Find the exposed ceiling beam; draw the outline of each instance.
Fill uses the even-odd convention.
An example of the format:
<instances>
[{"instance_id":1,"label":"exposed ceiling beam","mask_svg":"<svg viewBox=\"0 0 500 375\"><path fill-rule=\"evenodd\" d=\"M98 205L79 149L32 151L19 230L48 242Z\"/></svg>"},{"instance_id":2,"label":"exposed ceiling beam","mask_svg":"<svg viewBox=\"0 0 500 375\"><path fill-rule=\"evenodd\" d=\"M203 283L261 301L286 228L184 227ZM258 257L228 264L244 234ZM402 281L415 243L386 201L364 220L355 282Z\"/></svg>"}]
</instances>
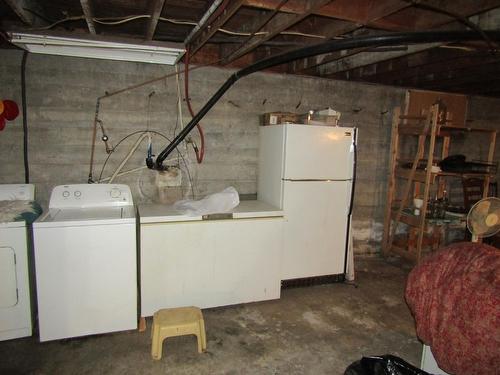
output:
<instances>
[{"instance_id":1,"label":"exposed ceiling beam","mask_svg":"<svg viewBox=\"0 0 500 375\"><path fill-rule=\"evenodd\" d=\"M151 2L150 11L151 16L146 26L146 35L145 39L148 40L152 40L155 33L155 32L158 22L160 16L165 2L165 0L155 0Z\"/></svg>"},{"instance_id":2,"label":"exposed ceiling beam","mask_svg":"<svg viewBox=\"0 0 500 375\"><path fill-rule=\"evenodd\" d=\"M258 16L254 16L250 21L246 23L244 28L251 30L250 35L245 38L243 42L238 46L233 51L238 49L242 47L252 39L255 35L258 32L271 21L280 10L280 8L289 0L282 0L278 5L272 12L262 11L263 13L262 17ZM228 55L232 53L231 50Z\"/></svg>"},{"instance_id":3,"label":"exposed ceiling beam","mask_svg":"<svg viewBox=\"0 0 500 375\"><path fill-rule=\"evenodd\" d=\"M385 1L369 0L337 0L329 4L312 12L312 14L348 21L358 25L357 27L370 24L376 26L378 20L385 16L406 8L411 7L411 3L404 0L389 0ZM246 0L247 6L272 10L278 5L280 0ZM301 13L304 1L300 0L289 0L281 9L281 11L297 14ZM385 24L384 28L393 29L386 21L378 26L381 27Z\"/></svg>"},{"instance_id":4,"label":"exposed ceiling beam","mask_svg":"<svg viewBox=\"0 0 500 375\"><path fill-rule=\"evenodd\" d=\"M35 13L39 14L43 16L43 10L37 0L4 0L7 4L16 14L21 20L24 23L31 26L46 24L41 18L36 16Z\"/></svg>"},{"instance_id":5,"label":"exposed ceiling beam","mask_svg":"<svg viewBox=\"0 0 500 375\"><path fill-rule=\"evenodd\" d=\"M232 0L223 2L221 6L226 6L223 11L212 20L210 19L203 25L201 25L200 29L196 33L191 39L189 43L189 47L191 55L195 54L200 48L204 46L211 37L216 33L219 28L223 27L226 22L240 9L243 4L244 0Z\"/></svg>"},{"instance_id":6,"label":"exposed ceiling beam","mask_svg":"<svg viewBox=\"0 0 500 375\"><path fill-rule=\"evenodd\" d=\"M320 28L317 32L321 33L328 39L332 39L336 37L356 30L361 27L361 24L374 25L385 17L400 11L410 6L407 2L398 0L393 0L386 2L377 2L378 6L369 8L364 14L354 21L354 24L350 24L343 21L339 21L330 23L330 27ZM348 55L354 54L353 51L340 51L334 53L322 56L315 56L296 63L291 69L290 73L295 73L302 72L306 74L315 74L317 66L333 62ZM385 26L386 29L391 30L395 28ZM366 49L360 49L355 52L361 52ZM384 3L382 7L380 3Z\"/></svg>"},{"instance_id":7,"label":"exposed ceiling beam","mask_svg":"<svg viewBox=\"0 0 500 375\"><path fill-rule=\"evenodd\" d=\"M223 64L227 64L250 52L266 41L271 39L282 32L288 29L332 1L333 0L310 0L301 2L302 6L300 13L296 14L281 12L275 13L271 20L270 19L262 30L266 34L255 34L242 46L231 53L228 57L224 59ZM280 6L282 2L280 0L275 8Z\"/></svg>"},{"instance_id":8,"label":"exposed ceiling beam","mask_svg":"<svg viewBox=\"0 0 500 375\"><path fill-rule=\"evenodd\" d=\"M93 19L94 17L91 5L90 4L90 0L80 0L81 5L85 18L88 28L90 33L95 35L96 33L96 29L95 24Z\"/></svg>"},{"instance_id":9,"label":"exposed ceiling beam","mask_svg":"<svg viewBox=\"0 0 500 375\"><path fill-rule=\"evenodd\" d=\"M405 50L399 51L374 53L376 52L362 52L350 57L343 58L328 64L319 66L318 70L321 76L326 77L331 77L340 73L352 70L358 68L371 66L373 70L377 68L374 64L384 61L397 58L434 48L439 46L443 43L425 43L427 44L409 45Z\"/></svg>"},{"instance_id":10,"label":"exposed ceiling beam","mask_svg":"<svg viewBox=\"0 0 500 375\"><path fill-rule=\"evenodd\" d=\"M487 64L500 62L499 58L493 56L486 51L468 51L458 50L452 51L442 48L438 48L397 59L391 60L378 64L375 74L370 75L365 73L371 70L356 69L349 72L350 79L360 79L387 84L410 85L415 85L432 83L439 79L446 79L450 77L464 75L470 69ZM335 77L341 79L348 73L345 72Z\"/></svg>"},{"instance_id":11,"label":"exposed ceiling beam","mask_svg":"<svg viewBox=\"0 0 500 375\"><path fill-rule=\"evenodd\" d=\"M336 74L360 67L369 65L412 54L438 46L440 44L433 43L433 44L414 46L409 46L406 53L399 53L394 54L390 53L383 53L376 55L369 56L367 53L361 53L357 56L351 56L342 60L337 60L332 63L327 62L317 68L321 76L333 77ZM492 2L485 0L475 4L478 6L490 7ZM496 10L491 10L480 14L484 16L490 14L494 15L498 14ZM483 22L489 18L487 16L482 18L479 18L478 27L483 27ZM449 18L447 23L452 23L456 26L461 24ZM442 20L439 18L434 26L442 26ZM372 69L377 69L373 65Z\"/></svg>"},{"instance_id":12,"label":"exposed ceiling beam","mask_svg":"<svg viewBox=\"0 0 500 375\"><path fill-rule=\"evenodd\" d=\"M500 6L500 0L455 0L451 1L429 0L421 0L414 3L418 11L406 17L404 14L399 14L403 17L400 22L405 23L411 22L413 29L420 29L433 28L439 25L446 24L455 21L460 17L464 18L488 11L499 6ZM439 9L444 13L438 13Z\"/></svg>"}]
</instances>

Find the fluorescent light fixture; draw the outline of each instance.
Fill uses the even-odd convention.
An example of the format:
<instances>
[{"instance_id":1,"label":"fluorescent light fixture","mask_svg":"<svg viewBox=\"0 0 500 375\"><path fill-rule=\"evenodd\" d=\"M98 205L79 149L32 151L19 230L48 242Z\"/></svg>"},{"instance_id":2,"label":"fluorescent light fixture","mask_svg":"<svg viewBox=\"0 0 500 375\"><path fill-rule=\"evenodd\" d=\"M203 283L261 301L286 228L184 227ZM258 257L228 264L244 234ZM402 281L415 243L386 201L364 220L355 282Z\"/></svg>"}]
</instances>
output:
<instances>
[{"instance_id":1,"label":"fluorescent light fixture","mask_svg":"<svg viewBox=\"0 0 500 375\"><path fill-rule=\"evenodd\" d=\"M83 38L71 36L71 37L52 34L35 34L27 33L9 32L10 42L30 52L35 53L79 57L127 61L174 65L183 55L185 51L183 44L152 41L143 42L136 39L112 38L105 38L87 35Z\"/></svg>"}]
</instances>

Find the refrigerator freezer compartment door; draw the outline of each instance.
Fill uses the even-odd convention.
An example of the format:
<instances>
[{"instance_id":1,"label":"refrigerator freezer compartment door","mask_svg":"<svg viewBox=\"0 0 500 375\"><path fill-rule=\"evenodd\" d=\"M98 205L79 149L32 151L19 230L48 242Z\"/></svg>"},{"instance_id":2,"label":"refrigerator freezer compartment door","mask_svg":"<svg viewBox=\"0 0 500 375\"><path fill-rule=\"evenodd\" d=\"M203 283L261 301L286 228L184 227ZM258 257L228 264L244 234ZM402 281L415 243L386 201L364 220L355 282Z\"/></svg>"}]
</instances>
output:
<instances>
[{"instance_id":1,"label":"refrigerator freezer compartment door","mask_svg":"<svg viewBox=\"0 0 500 375\"><path fill-rule=\"evenodd\" d=\"M344 273L346 245L347 216L349 211L350 193L352 185L351 181L310 182L294 181L284 181L284 204L285 218L283 262L282 276L283 280L307 277Z\"/></svg>"},{"instance_id":2,"label":"refrigerator freezer compartment door","mask_svg":"<svg viewBox=\"0 0 500 375\"><path fill-rule=\"evenodd\" d=\"M295 180L342 180L351 179L353 174L354 151L353 144L354 130L351 128L346 128L327 126L297 125L287 125L286 130L286 138L284 170L284 179Z\"/></svg>"}]
</instances>

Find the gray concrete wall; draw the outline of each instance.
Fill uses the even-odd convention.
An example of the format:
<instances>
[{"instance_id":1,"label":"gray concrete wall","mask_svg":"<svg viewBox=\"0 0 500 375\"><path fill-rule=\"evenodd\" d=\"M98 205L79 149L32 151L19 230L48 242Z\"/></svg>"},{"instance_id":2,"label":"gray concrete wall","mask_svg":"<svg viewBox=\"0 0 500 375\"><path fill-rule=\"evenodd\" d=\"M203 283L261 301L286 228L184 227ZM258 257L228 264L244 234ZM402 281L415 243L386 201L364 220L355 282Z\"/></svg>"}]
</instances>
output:
<instances>
[{"instance_id":1,"label":"gray concrete wall","mask_svg":"<svg viewBox=\"0 0 500 375\"><path fill-rule=\"evenodd\" d=\"M304 77L258 73L241 80L219 101L202 122L206 135L206 159L202 165L196 165L194 154L189 147L186 157L193 183L195 195L199 197L231 185L244 195L256 195L259 115L271 111L302 111L329 106L342 112L342 123L359 127L359 160L353 225L356 252L373 252L378 250L384 211L392 108L403 103L404 90L387 87ZM93 120L97 96L174 71L172 67L167 67L145 64L50 56L30 55L27 64L27 86L31 182L36 183L38 199L46 206L52 186L65 183L87 183ZM176 105L176 85L173 77L148 86L130 91L101 101L100 117L113 145L130 133L150 128L172 137L178 123ZM0 133L0 183L19 183L24 181L22 155L22 121L21 116ZM192 72L190 83L190 95L195 112L213 94L232 71L215 68L204 68ZM1 50L0 55L0 96L21 102L20 79L20 65L22 56L21 52ZM131 186L136 202L156 201L160 198L155 183L156 172L143 170L115 180ZM481 120L489 122L498 119L498 100L474 98L471 112ZM107 177L127 152L138 135L134 135L122 142L110 158L103 175ZM98 177L107 155L98 133L95 158L94 179ZM144 142L125 169L143 165L146 146ZM153 140L155 153L159 151L167 142L156 136ZM177 189L170 189L167 199L174 200L185 194ZM182 107L185 124L190 119L184 102Z\"/></svg>"}]
</instances>

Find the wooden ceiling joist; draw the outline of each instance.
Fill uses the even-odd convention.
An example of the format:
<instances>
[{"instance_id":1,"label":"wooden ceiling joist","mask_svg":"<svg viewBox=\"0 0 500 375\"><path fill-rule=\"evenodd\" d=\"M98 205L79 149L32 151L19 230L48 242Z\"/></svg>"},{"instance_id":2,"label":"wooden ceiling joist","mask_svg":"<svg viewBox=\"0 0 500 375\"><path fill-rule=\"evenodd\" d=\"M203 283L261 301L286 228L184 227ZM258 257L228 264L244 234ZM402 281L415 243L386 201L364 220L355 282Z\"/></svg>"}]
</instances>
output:
<instances>
[{"instance_id":1,"label":"wooden ceiling joist","mask_svg":"<svg viewBox=\"0 0 500 375\"><path fill-rule=\"evenodd\" d=\"M191 55L195 54L198 50L206 44L212 36L216 33L218 29L223 27L230 18L240 9L244 2L244 0L232 0L230 1L225 1L219 6L226 6L223 10L215 19L211 20L211 19L203 25L202 24L200 28L189 42L189 48Z\"/></svg>"},{"instance_id":2,"label":"wooden ceiling joist","mask_svg":"<svg viewBox=\"0 0 500 375\"><path fill-rule=\"evenodd\" d=\"M349 72L350 79L359 79L380 82L386 84L392 84L396 83L407 86L414 86L418 84L426 85L427 83L432 84L437 80L453 78L458 78L467 74L468 71L492 63L499 63L500 59L492 55L486 51L475 52L459 50L452 51L441 48L436 48L430 50L377 64L377 68L374 74L366 74L370 69L364 70L360 68ZM346 77L347 71L340 74L338 78Z\"/></svg>"},{"instance_id":3,"label":"wooden ceiling joist","mask_svg":"<svg viewBox=\"0 0 500 375\"><path fill-rule=\"evenodd\" d=\"M286 30L320 9L333 0L309 0L302 2L300 13L293 13L277 12L267 24L262 30L263 34L257 33L253 36L242 46L233 51L232 53L223 60L223 64L227 64L250 52L265 42L273 38L277 35ZM282 9L288 3L282 5L280 0L276 5L276 9L281 6Z\"/></svg>"},{"instance_id":4,"label":"wooden ceiling joist","mask_svg":"<svg viewBox=\"0 0 500 375\"><path fill-rule=\"evenodd\" d=\"M344 34L352 32L361 27L363 23L370 25L374 25L381 20L388 16L404 9L410 6L407 2L396 0L391 0L381 5L382 2L377 2L379 6L372 6L362 15L351 24L341 23L338 22L323 31L326 39L331 39ZM314 74L318 66L334 62L342 58L364 51L366 49L358 49L353 51L343 51L334 53L319 57L315 57L302 60L300 63L296 64L290 69L290 73L296 73L300 72L308 74ZM388 29L394 29L392 27Z\"/></svg>"},{"instance_id":5,"label":"wooden ceiling joist","mask_svg":"<svg viewBox=\"0 0 500 375\"><path fill-rule=\"evenodd\" d=\"M14 12L21 20L26 25L33 26L41 24L45 24L42 22L40 17L36 17L35 13L43 15L43 12L39 3L35 0L5 0L6 3Z\"/></svg>"},{"instance_id":6,"label":"wooden ceiling joist","mask_svg":"<svg viewBox=\"0 0 500 375\"><path fill-rule=\"evenodd\" d=\"M327 61L330 59L323 59L316 69L320 76L332 78L340 76L339 73L367 66L367 70L369 70L369 65L400 57L439 46L441 44L430 44L417 47L410 45L406 53L381 54L375 55L371 53L369 54L362 50L359 52L359 56L353 55L340 59L336 58L333 62ZM476 8L464 7L471 14L488 14L493 11L484 11L491 8L493 0L485 0L476 3ZM433 22L429 24L429 28L433 28L441 26L445 24L452 24L456 27L462 27L460 22L453 18L447 17L446 22L441 18L435 18ZM480 22L478 27L483 27ZM498 4L500 1L496 0ZM429 3L432 1L426 1ZM483 18L487 19L488 17Z\"/></svg>"},{"instance_id":7,"label":"wooden ceiling joist","mask_svg":"<svg viewBox=\"0 0 500 375\"><path fill-rule=\"evenodd\" d=\"M96 33L96 29L95 24L93 19L94 17L92 9L90 2L90 0L80 0L81 5L89 31L90 33L95 35Z\"/></svg>"},{"instance_id":8,"label":"wooden ceiling joist","mask_svg":"<svg viewBox=\"0 0 500 375\"><path fill-rule=\"evenodd\" d=\"M324 77L330 77L346 71L350 71L357 68L371 66L376 66L376 64L380 62L397 58L418 52L438 47L442 43L427 43L425 44L411 45L400 51L376 53L374 49L369 52L361 52L356 55L344 58L341 60L325 65L320 66L320 74Z\"/></svg>"},{"instance_id":9,"label":"wooden ceiling joist","mask_svg":"<svg viewBox=\"0 0 500 375\"><path fill-rule=\"evenodd\" d=\"M155 33L156 28L165 2L165 0L155 0L151 2L150 11L151 16L146 26L146 34L145 39L148 40L152 40Z\"/></svg>"},{"instance_id":10,"label":"wooden ceiling joist","mask_svg":"<svg viewBox=\"0 0 500 375\"><path fill-rule=\"evenodd\" d=\"M410 2L403 0L376 1L372 0L336 0L314 11L311 14L348 21L358 25L358 27L371 24L375 26L378 20L388 15L411 6ZM271 10L275 8L280 0L246 0L246 6ZM289 0L281 9L281 11L297 14L301 13L303 9L303 5L304 1L300 0Z\"/></svg>"}]
</instances>

